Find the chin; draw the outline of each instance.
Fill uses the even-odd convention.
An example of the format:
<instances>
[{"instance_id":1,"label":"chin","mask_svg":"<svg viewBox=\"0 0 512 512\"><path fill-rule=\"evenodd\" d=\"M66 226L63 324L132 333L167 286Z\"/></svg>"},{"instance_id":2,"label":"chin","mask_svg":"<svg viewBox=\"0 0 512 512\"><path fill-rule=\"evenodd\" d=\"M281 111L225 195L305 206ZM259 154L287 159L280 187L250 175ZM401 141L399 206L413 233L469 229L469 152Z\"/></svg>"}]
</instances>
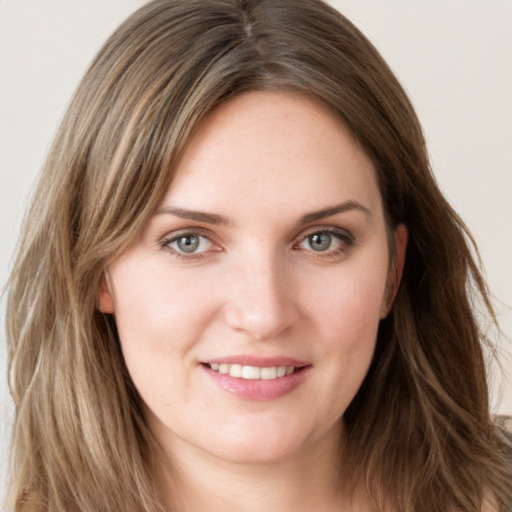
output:
<instances>
[{"instance_id":1,"label":"chin","mask_svg":"<svg viewBox=\"0 0 512 512\"><path fill-rule=\"evenodd\" d=\"M287 460L296 459L307 454L310 448L330 436L325 433L307 429L301 429L305 423L287 421L278 425L255 423L249 428L232 428L215 441L212 435L212 443L216 457L234 463L246 465L268 465L281 463Z\"/></svg>"},{"instance_id":2,"label":"chin","mask_svg":"<svg viewBox=\"0 0 512 512\"><path fill-rule=\"evenodd\" d=\"M226 446L220 450L216 450L215 454L218 458L231 463L249 466L252 465L269 465L281 463L296 456L301 451L299 446L291 446L287 444L279 443L273 443L265 445L261 443L247 443L242 445L236 444L231 444Z\"/></svg>"}]
</instances>

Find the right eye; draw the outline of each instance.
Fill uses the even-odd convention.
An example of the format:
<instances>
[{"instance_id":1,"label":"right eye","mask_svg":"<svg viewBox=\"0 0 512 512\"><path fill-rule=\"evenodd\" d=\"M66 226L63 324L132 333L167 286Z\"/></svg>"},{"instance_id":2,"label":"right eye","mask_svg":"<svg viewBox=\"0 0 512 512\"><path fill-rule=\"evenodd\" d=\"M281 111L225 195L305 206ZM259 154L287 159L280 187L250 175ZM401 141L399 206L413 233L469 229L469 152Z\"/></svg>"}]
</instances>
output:
<instances>
[{"instance_id":1,"label":"right eye","mask_svg":"<svg viewBox=\"0 0 512 512\"><path fill-rule=\"evenodd\" d=\"M327 256L331 257L347 253L352 248L354 241L347 231L338 228L330 227L316 229L305 234L295 247L304 251L308 251L320 257Z\"/></svg>"},{"instance_id":2,"label":"right eye","mask_svg":"<svg viewBox=\"0 0 512 512\"><path fill-rule=\"evenodd\" d=\"M181 258L194 257L198 257L216 247L206 236L197 233L189 232L185 232L165 239L162 243L162 247L167 249L176 256Z\"/></svg>"}]
</instances>

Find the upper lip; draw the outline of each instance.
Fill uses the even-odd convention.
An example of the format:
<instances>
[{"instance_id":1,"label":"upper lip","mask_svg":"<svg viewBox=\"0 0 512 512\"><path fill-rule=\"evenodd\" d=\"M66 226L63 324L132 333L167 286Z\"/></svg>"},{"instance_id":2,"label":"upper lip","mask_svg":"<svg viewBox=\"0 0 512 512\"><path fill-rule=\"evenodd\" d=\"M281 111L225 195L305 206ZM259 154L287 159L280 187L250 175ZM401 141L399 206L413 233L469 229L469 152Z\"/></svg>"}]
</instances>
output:
<instances>
[{"instance_id":1,"label":"upper lip","mask_svg":"<svg viewBox=\"0 0 512 512\"><path fill-rule=\"evenodd\" d=\"M234 355L232 356L218 357L202 361L203 364L239 364L243 366L251 366L263 368L271 367L284 366L288 367L293 366L297 368L305 367L311 364L291 357L284 356L266 357L246 355Z\"/></svg>"}]
</instances>

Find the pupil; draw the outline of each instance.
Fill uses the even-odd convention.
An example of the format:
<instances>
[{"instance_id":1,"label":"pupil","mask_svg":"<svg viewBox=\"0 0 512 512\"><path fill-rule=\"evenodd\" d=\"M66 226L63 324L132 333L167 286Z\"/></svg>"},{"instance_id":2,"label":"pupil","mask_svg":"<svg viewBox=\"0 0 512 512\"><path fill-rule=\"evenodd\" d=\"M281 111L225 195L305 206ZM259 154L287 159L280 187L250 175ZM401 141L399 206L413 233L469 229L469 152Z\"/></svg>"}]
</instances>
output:
<instances>
[{"instance_id":1,"label":"pupil","mask_svg":"<svg viewBox=\"0 0 512 512\"><path fill-rule=\"evenodd\" d=\"M178 246L182 252L191 253L193 252L198 248L199 244L199 238L196 236L187 236L185 237L181 237L178 241Z\"/></svg>"},{"instance_id":2,"label":"pupil","mask_svg":"<svg viewBox=\"0 0 512 512\"><path fill-rule=\"evenodd\" d=\"M329 248L331 241L331 237L327 234L323 233L321 234L315 234L310 236L310 243L313 250L318 251L323 251Z\"/></svg>"}]
</instances>

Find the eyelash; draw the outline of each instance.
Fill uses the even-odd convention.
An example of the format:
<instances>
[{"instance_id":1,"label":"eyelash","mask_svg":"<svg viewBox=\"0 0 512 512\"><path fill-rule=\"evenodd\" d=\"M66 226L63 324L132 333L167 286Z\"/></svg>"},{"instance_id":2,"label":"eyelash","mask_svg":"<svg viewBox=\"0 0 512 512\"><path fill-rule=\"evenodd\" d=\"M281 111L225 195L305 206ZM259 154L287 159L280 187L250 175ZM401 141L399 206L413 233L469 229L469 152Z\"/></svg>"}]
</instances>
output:
<instances>
[{"instance_id":1,"label":"eyelash","mask_svg":"<svg viewBox=\"0 0 512 512\"><path fill-rule=\"evenodd\" d=\"M330 259L334 260L338 257L348 254L355 244L355 238L347 231L342 229L331 227L316 227L305 233L301 233L300 238L294 245L295 248L312 236L322 234L332 236L339 240L339 246L334 249L323 251L315 251L312 249L308 252L312 253L312 256L319 259Z\"/></svg>"},{"instance_id":2,"label":"eyelash","mask_svg":"<svg viewBox=\"0 0 512 512\"><path fill-rule=\"evenodd\" d=\"M348 231L332 227L319 228L317 227L310 230L305 233L301 233L299 237L294 240L293 247L294 250L300 250L299 246L309 238L315 235L328 235L337 238L340 242L339 246L334 249L323 251L315 251L312 249L307 251L314 257L320 259L335 259L342 255L348 254L355 244L355 239ZM189 231L183 231L164 238L160 243L160 247L168 252L178 260L186 261L190 261L202 259L208 251L197 253L184 253L169 246L182 238L198 237L203 239L207 239L209 243L214 244L211 240L208 235L194 230Z\"/></svg>"},{"instance_id":3,"label":"eyelash","mask_svg":"<svg viewBox=\"0 0 512 512\"><path fill-rule=\"evenodd\" d=\"M160 243L162 249L167 251L174 257L179 260L190 261L194 260L198 260L204 257L204 253L187 253L176 250L170 246L170 244L176 242L180 239L185 238L198 237L203 239L207 239L212 245L213 243L208 236L203 233L196 231L184 231L177 233L173 233L172 236L169 236L163 239Z\"/></svg>"}]
</instances>

